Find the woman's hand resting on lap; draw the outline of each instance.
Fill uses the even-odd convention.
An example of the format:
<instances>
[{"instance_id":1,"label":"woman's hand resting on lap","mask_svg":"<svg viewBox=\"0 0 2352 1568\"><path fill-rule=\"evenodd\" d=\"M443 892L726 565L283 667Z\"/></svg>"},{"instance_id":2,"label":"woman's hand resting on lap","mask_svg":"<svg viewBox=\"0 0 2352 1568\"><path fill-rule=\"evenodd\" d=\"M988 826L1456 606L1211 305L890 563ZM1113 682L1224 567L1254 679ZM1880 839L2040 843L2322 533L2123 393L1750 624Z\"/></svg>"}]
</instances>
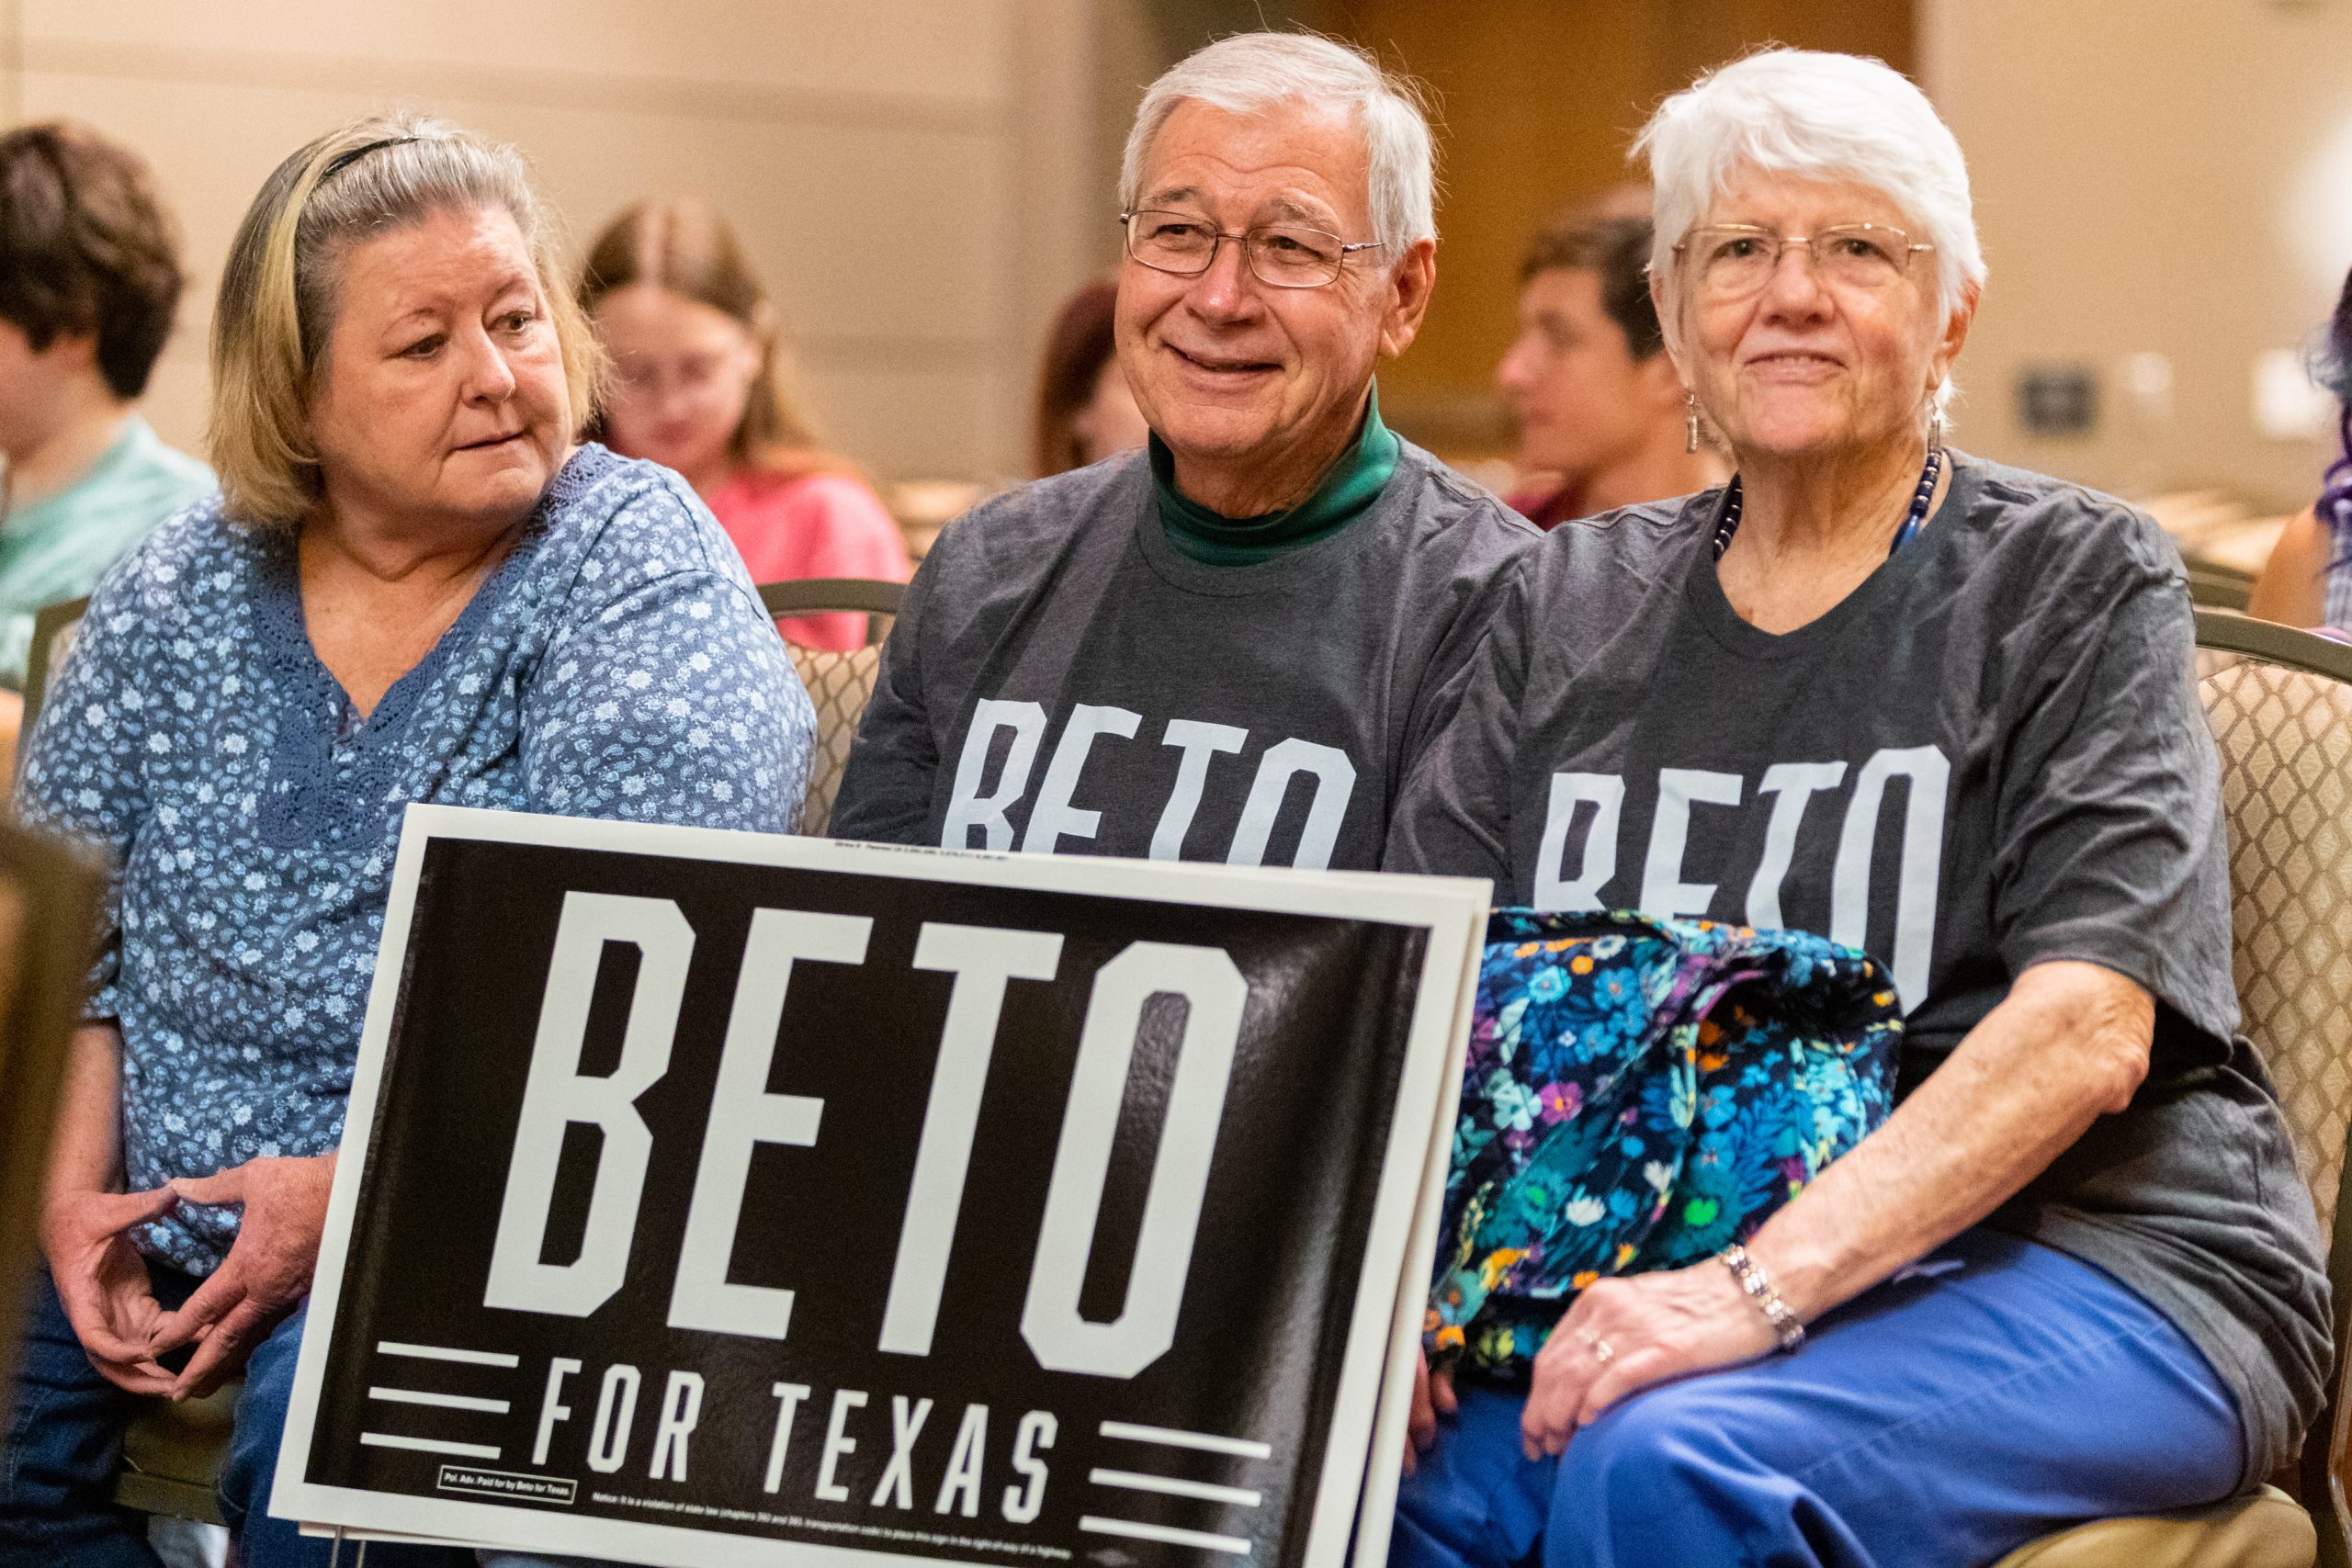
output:
<instances>
[{"instance_id":1,"label":"woman's hand resting on lap","mask_svg":"<svg viewBox=\"0 0 2352 1568\"><path fill-rule=\"evenodd\" d=\"M130 1194L97 1191L52 1192L42 1213L42 1247L61 1304L93 1366L108 1381L134 1393L161 1394L171 1391L173 1375L155 1363L150 1339L162 1314L144 1260L131 1246L128 1232L171 1212L178 1198L165 1189Z\"/></svg>"},{"instance_id":2,"label":"woman's hand resting on lap","mask_svg":"<svg viewBox=\"0 0 2352 1568\"><path fill-rule=\"evenodd\" d=\"M1724 1265L1710 1258L1680 1269L1597 1281L1586 1289L1537 1354L1522 1420L1524 1449L1529 1459L1562 1454L1576 1429L1590 1423L1625 1396L1663 1382L1751 1361L1776 1348L1772 1326Z\"/></svg>"},{"instance_id":3,"label":"woman's hand resting on lap","mask_svg":"<svg viewBox=\"0 0 2352 1568\"><path fill-rule=\"evenodd\" d=\"M238 1235L224 1261L175 1312L162 1314L153 1326L153 1355L161 1356L187 1344L198 1347L167 1391L174 1399L203 1396L241 1368L249 1351L302 1303L311 1289L337 1156L328 1155L310 1157L258 1158L208 1178L175 1179L165 1191L178 1200L210 1205L242 1205L243 1216Z\"/></svg>"}]
</instances>

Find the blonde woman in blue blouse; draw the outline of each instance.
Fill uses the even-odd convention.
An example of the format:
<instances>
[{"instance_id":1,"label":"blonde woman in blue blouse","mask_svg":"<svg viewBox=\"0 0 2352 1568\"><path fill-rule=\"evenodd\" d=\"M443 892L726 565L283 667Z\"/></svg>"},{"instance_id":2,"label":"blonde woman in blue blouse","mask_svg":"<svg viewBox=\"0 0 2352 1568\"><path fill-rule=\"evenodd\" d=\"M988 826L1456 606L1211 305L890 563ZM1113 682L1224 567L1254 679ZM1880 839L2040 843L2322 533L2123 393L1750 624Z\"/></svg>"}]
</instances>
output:
<instances>
[{"instance_id":1,"label":"blonde woman in blue blouse","mask_svg":"<svg viewBox=\"0 0 2352 1568\"><path fill-rule=\"evenodd\" d=\"M118 863L113 927L70 1071L43 1221L46 1258L0 1474L0 1563L150 1563L135 1525L105 1501L132 1394L196 1395L246 1370L221 1498L246 1568L326 1562L329 1549L265 1512L402 814L413 801L781 831L797 823L814 715L742 567L715 522L674 473L576 442L596 367L517 154L443 124L406 117L357 121L293 153L266 182L233 243L215 317L213 448L225 495L171 522L107 576L30 745L23 808L31 819L98 841ZM470 1563L469 1554L378 1546L378 1564Z\"/></svg>"}]
</instances>

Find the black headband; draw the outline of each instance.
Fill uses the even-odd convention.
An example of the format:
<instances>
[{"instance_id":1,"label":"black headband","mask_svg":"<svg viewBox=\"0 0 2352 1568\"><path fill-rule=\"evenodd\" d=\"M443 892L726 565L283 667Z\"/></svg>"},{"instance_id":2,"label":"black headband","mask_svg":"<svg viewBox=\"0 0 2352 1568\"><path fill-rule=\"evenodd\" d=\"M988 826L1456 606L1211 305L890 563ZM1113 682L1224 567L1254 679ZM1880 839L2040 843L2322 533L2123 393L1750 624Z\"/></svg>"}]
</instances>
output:
<instances>
[{"instance_id":1,"label":"black headband","mask_svg":"<svg viewBox=\"0 0 2352 1568\"><path fill-rule=\"evenodd\" d=\"M335 156L322 172L316 184L321 185L359 159L376 151L393 146L416 141L423 139L413 135L401 135L378 140L346 151Z\"/></svg>"}]
</instances>

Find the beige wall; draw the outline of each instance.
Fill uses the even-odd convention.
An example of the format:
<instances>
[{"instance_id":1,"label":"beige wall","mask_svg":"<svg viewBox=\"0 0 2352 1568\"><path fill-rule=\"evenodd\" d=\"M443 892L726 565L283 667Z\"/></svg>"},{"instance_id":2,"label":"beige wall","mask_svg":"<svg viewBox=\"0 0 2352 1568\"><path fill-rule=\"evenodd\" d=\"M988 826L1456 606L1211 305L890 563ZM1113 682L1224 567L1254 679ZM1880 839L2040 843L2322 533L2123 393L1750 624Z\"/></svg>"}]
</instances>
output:
<instances>
[{"instance_id":1,"label":"beige wall","mask_svg":"<svg viewBox=\"0 0 2352 1568\"><path fill-rule=\"evenodd\" d=\"M2250 412L2252 362L2258 352L2303 345L2327 316L2352 250L2352 2L2319 0L1919 0L1923 77L1967 152L1992 279L1960 373L1965 394L1958 439L1973 449L2106 487L2137 490L2220 484L2281 509L2308 502L2328 454L2317 440L2281 440L2258 434ZM2101 372L2102 419L2096 434L2081 439L2033 440L2015 424L2013 384L2019 367L2032 361L2085 361ZM2164 354L2174 370L2172 422L2137 417L2124 398L2118 361L2139 351Z\"/></svg>"},{"instance_id":2,"label":"beige wall","mask_svg":"<svg viewBox=\"0 0 2352 1568\"><path fill-rule=\"evenodd\" d=\"M424 108L523 145L581 244L620 206L639 195L683 190L710 197L742 228L782 301L808 382L842 447L885 476L976 478L1013 471L1020 463L1032 348L1062 294L1110 254L1098 177L1102 97L1091 61L1098 0L0 0L0 113L12 118L74 115L129 142L153 161L185 227L193 276L180 326L158 375L151 412L168 438L195 449L202 421L204 329L222 254L243 208L274 163L311 136L356 113L395 105Z\"/></svg>"}]
</instances>

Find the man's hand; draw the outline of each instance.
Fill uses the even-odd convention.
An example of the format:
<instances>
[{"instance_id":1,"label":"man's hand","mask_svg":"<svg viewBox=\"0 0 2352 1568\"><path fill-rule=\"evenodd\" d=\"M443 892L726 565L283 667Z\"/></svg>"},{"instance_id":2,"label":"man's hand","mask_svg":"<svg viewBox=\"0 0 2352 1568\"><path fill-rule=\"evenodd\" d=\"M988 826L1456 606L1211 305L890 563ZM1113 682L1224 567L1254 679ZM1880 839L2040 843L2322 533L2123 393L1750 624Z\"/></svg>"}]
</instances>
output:
<instances>
[{"instance_id":1,"label":"man's hand","mask_svg":"<svg viewBox=\"0 0 2352 1568\"><path fill-rule=\"evenodd\" d=\"M144 1261L129 1242L128 1232L170 1212L178 1200L169 1189L126 1194L94 1191L52 1193L42 1213L42 1245L61 1303L92 1366L112 1383L136 1393L164 1393L172 1387L172 1375L157 1365L149 1341L162 1313Z\"/></svg>"},{"instance_id":2,"label":"man's hand","mask_svg":"<svg viewBox=\"0 0 2352 1568\"><path fill-rule=\"evenodd\" d=\"M159 1357L183 1345L195 1344L198 1349L167 1391L175 1400L207 1395L242 1367L246 1356L276 1325L300 1306L309 1292L320 1247L336 1156L257 1159L209 1178L175 1179L167 1190L180 1200L209 1205L237 1205L243 1209L239 1233L224 1262L175 1312L163 1314L155 1323L150 1353Z\"/></svg>"},{"instance_id":3,"label":"man's hand","mask_svg":"<svg viewBox=\"0 0 2352 1568\"><path fill-rule=\"evenodd\" d=\"M1408 1418L1408 1443L1403 1458L1403 1472L1408 1475L1416 1471L1419 1455L1428 1452L1437 1440L1439 1414L1452 1416L1458 1409L1451 1368L1430 1371L1426 1350L1418 1350L1413 1397Z\"/></svg>"}]
</instances>

